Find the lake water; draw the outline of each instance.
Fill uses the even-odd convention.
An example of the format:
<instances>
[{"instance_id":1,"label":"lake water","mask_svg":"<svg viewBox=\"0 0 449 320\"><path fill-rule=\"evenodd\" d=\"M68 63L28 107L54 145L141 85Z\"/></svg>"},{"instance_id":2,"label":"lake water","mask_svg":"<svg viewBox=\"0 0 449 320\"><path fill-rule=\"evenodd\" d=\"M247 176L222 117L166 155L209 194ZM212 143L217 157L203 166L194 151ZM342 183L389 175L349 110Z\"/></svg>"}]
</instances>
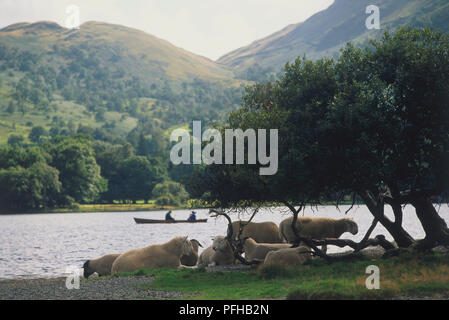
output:
<instances>
[{"instance_id":1,"label":"lake water","mask_svg":"<svg viewBox=\"0 0 449 320\"><path fill-rule=\"evenodd\" d=\"M227 222L224 218L210 218L207 210L198 210L197 218L209 218L208 223L186 224L136 224L132 217L163 219L166 212L159 211L149 212L139 212L46 214L0 215L0 279L23 278L43 278L63 276L68 266L82 267L85 260L95 258L109 253L122 252L156 243L162 243L180 235L185 235L200 241L204 247L210 246L212 237L226 234ZM305 212L306 216L341 218L346 217L352 218L359 224L359 233L354 236L348 233L344 234L342 238L360 241L371 224L373 218L365 206L356 206L345 216L345 212L348 206L341 206L339 211L333 206L323 206L313 210L308 207ZM404 228L413 236L417 238L423 237L424 233L411 206L404 208ZM272 221L278 224L291 215L282 208L267 208L260 211L253 221ZM177 210L171 215L176 219L187 219L190 210ZM440 215L449 223L449 209L446 204L439 208ZM390 241L392 239L381 225L378 225L372 235L385 234ZM241 215L233 214L233 220L248 219L250 215ZM336 252L343 249L330 246L327 252ZM391 211L387 211L387 215L393 217Z\"/></svg>"}]
</instances>

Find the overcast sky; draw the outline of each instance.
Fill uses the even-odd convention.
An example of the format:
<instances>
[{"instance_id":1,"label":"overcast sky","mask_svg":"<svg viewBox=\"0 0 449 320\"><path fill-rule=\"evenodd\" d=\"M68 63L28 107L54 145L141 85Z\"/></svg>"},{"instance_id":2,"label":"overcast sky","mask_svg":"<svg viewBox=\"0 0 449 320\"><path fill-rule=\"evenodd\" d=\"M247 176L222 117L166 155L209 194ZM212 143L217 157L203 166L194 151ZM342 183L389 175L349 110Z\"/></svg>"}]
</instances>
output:
<instances>
[{"instance_id":1,"label":"overcast sky","mask_svg":"<svg viewBox=\"0 0 449 320\"><path fill-rule=\"evenodd\" d=\"M34 22L44 20L54 21L65 27L68 20L67 7L75 4L79 9L81 23L93 20L120 24L139 29L168 41L191 52L205 56L214 60L227 53L279 30L290 24L303 21L315 13L324 9L333 3L334 0L180 0L0 0L0 28L19 22Z\"/></svg>"}]
</instances>

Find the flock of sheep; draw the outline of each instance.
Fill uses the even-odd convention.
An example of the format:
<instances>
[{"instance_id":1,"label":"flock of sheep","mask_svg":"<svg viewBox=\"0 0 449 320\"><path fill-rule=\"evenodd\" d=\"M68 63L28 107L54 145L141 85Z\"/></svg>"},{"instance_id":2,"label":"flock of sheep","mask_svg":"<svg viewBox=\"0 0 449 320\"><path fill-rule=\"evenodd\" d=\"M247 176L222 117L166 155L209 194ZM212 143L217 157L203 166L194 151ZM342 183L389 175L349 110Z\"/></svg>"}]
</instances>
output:
<instances>
[{"instance_id":1,"label":"flock of sheep","mask_svg":"<svg viewBox=\"0 0 449 320\"><path fill-rule=\"evenodd\" d=\"M87 278L95 273L101 276L125 272L131 272L143 269L193 267L202 267L218 265L231 265L237 263L234 253L227 238L223 236L215 237L211 246L205 249L198 255L200 244L197 240L179 236L163 244L153 244L143 248L134 249L121 254L110 254L99 258L86 261L83 266L84 270L84 277ZM239 234L240 239L243 243L243 252L247 261L259 261L266 265L274 264L289 265L300 265L312 258L309 247L303 246L292 248L291 243L295 242L295 236L292 227L292 216L282 221L279 226L272 222L264 222L258 223L237 221L232 223L233 235ZM326 238L338 238L347 231L354 235L358 233L357 224L351 219L341 219L298 217L296 227L300 236L319 240Z\"/></svg>"}]
</instances>

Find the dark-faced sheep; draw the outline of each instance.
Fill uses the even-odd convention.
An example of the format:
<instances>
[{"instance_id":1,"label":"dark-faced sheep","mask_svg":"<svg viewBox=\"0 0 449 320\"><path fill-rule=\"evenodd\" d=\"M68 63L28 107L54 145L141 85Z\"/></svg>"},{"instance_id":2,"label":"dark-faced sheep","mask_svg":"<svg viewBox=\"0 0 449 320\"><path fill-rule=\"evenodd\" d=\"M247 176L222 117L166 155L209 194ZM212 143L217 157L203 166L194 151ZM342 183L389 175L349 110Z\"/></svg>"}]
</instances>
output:
<instances>
[{"instance_id":1,"label":"dark-faced sheep","mask_svg":"<svg viewBox=\"0 0 449 320\"><path fill-rule=\"evenodd\" d=\"M111 270L112 274L122 272L132 272L140 269L161 268L177 268L181 266L180 258L184 255L190 255L193 250L191 242L185 237L177 237L163 244L154 244L143 248L135 249L125 252L116 259L112 266Z\"/></svg>"},{"instance_id":2,"label":"dark-faced sheep","mask_svg":"<svg viewBox=\"0 0 449 320\"><path fill-rule=\"evenodd\" d=\"M87 260L84 264L83 267L84 272L84 276L86 279L94 273L98 273L99 276L103 276L110 275L111 273L111 269L114 262L120 254L109 254L96 259Z\"/></svg>"},{"instance_id":3,"label":"dark-faced sheep","mask_svg":"<svg viewBox=\"0 0 449 320\"><path fill-rule=\"evenodd\" d=\"M280 236L279 228L275 223L271 222L262 222L258 223L254 222L235 221L232 223L233 233L233 237L236 239L239 233L240 225L243 224L243 228L240 240L250 237L259 243L283 243L282 239Z\"/></svg>"},{"instance_id":4,"label":"dark-faced sheep","mask_svg":"<svg viewBox=\"0 0 449 320\"><path fill-rule=\"evenodd\" d=\"M198 266L200 267L220 265L230 265L235 263L235 259L234 254L230 245L228 241L224 236L218 236L213 240L213 244L202 252L198 260Z\"/></svg>"},{"instance_id":5,"label":"dark-faced sheep","mask_svg":"<svg viewBox=\"0 0 449 320\"><path fill-rule=\"evenodd\" d=\"M320 218L302 217L298 217L296 224L296 226L299 236L312 239L319 240L327 238L339 238L343 233L348 232L354 235L358 233L358 225L351 219L346 218L342 219ZM281 222L279 226L281 237L290 243L297 241L297 239L293 232L292 225L293 217L289 217ZM327 247L323 245L323 251L327 252Z\"/></svg>"},{"instance_id":6,"label":"dark-faced sheep","mask_svg":"<svg viewBox=\"0 0 449 320\"><path fill-rule=\"evenodd\" d=\"M181 258L181 264L187 266L194 266L197 264L198 260L198 253L199 247L203 247L202 246L197 239L191 239L190 241L192 245L193 250L191 254L189 255L183 255Z\"/></svg>"}]
</instances>

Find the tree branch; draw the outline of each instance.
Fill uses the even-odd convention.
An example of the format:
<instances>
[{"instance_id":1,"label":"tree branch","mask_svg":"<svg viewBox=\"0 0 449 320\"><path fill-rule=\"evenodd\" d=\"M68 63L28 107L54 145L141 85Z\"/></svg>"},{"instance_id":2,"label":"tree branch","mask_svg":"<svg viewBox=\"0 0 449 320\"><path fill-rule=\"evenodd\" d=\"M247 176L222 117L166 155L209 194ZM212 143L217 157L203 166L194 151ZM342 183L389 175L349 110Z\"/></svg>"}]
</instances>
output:
<instances>
[{"instance_id":1,"label":"tree branch","mask_svg":"<svg viewBox=\"0 0 449 320\"><path fill-rule=\"evenodd\" d=\"M210 209L209 213L214 213L216 214L210 217L214 217L223 216L228 220L228 229L226 238L228 241L230 245L233 252L235 258L241 262L246 265L256 265L261 263L262 261L255 260L253 261L248 261L243 257L241 256L239 248L242 246L242 242L240 239L234 240L233 238L233 234L232 221L228 214L226 214L223 210L215 209ZM252 219L255 215L259 209L258 207L253 214L251 218Z\"/></svg>"}]
</instances>

